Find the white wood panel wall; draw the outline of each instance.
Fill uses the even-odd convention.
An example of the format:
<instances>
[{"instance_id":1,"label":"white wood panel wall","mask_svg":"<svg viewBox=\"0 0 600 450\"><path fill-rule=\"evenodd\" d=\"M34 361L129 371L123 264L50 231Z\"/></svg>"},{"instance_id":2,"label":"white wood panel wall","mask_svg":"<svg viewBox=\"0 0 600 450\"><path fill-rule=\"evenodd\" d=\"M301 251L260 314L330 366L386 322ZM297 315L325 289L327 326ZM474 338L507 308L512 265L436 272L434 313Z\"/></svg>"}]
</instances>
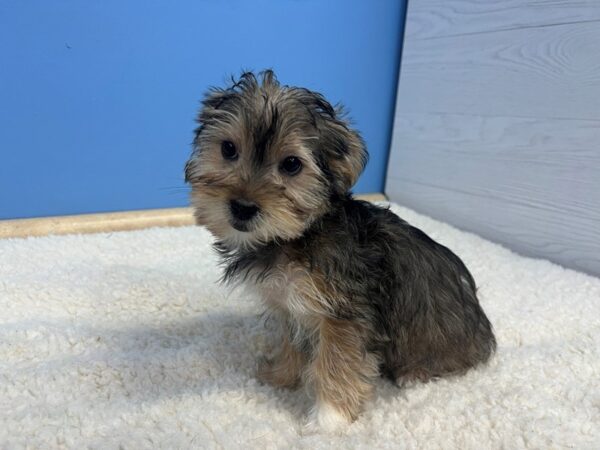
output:
<instances>
[{"instance_id":1,"label":"white wood panel wall","mask_svg":"<svg viewBox=\"0 0 600 450\"><path fill-rule=\"evenodd\" d=\"M409 0L391 152L385 192L393 200L501 243L525 255L543 257L569 267L600 275L600 0Z\"/></svg>"}]
</instances>

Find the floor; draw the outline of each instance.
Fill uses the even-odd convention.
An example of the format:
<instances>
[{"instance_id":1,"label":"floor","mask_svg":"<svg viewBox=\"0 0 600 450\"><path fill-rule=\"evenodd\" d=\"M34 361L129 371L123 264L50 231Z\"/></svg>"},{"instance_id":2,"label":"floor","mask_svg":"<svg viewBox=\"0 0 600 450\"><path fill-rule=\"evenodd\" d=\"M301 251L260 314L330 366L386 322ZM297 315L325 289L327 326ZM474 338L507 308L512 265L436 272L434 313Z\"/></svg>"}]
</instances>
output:
<instances>
[{"instance_id":1,"label":"floor","mask_svg":"<svg viewBox=\"0 0 600 450\"><path fill-rule=\"evenodd\" d=\"M259 384L254 377L257 357L272 350L275 340L268 324L262 323L257 300L243 290L230 290L218 284L219 271L208 233L195 226L109 233L0 240L0 447L107 448L400 448L596 448L600 440L600 280L544 261L522 258L497 245L395 205L393 210L457 252L466 262L479 284L481 302L495 327L499 348L491 363L461 377L400 388L382 380L362 416L341 435L303 433L303 425L309 402L305 392L276 390Z\"/></svg>"}]
</instances>

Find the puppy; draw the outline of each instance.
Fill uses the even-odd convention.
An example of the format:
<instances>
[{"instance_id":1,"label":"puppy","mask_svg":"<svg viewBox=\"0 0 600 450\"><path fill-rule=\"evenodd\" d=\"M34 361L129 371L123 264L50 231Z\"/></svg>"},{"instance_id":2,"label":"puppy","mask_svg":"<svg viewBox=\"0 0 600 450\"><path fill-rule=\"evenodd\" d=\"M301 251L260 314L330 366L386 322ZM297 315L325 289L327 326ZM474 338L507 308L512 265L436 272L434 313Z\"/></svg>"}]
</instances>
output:
<instances>
[{"instance_id":1,"label":"puppy","mask_svg":"<svg viewBox=\"0 0 600 450\"><path fill-rule=\"evenodd\" d=\"M310 415L309 425L331 431L356 419L378 376L385 376L400 383L413 379L423 380L462 372L489 359L496 345L491 325L478 302L474 279L458 256L388 210L353 198L349 191L366 165L367 153L359 133L351 128L340 107L334 108L321 95L306 89L279 85L272 71L264 71L258 78L248 72L226 89L212 89L203 100L191 156L185 168L186 181L192 185L191 199L197 223L206 227L217 239L215 245L224 263L224 281L240 281L258 289L261 298L283 327L279 355L260 364L258 378L275 386L293 388L303 380L314 390L316 401Z\"/></svg>"}]
</instances>

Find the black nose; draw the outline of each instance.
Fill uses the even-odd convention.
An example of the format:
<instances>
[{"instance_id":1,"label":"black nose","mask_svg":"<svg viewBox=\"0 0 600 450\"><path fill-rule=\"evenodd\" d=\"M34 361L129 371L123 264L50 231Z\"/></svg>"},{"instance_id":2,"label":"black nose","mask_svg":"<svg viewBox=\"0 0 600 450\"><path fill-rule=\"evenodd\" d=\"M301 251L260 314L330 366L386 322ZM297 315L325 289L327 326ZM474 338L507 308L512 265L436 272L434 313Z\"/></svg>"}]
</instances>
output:
<instances>
[{"instance_id":1,"label":"black nose","mask_svg":"<svg viewBox=\"0 0 600 450\"><path fill-rule=\"evenodd\" d=\"M230 200L230 208L233 216L237 219L243 221L247 221L254 217L257 213L259 209L257 205L253 203L249 202L245 200L240 199L238 200Z\"/></svg>"}]
</instances>

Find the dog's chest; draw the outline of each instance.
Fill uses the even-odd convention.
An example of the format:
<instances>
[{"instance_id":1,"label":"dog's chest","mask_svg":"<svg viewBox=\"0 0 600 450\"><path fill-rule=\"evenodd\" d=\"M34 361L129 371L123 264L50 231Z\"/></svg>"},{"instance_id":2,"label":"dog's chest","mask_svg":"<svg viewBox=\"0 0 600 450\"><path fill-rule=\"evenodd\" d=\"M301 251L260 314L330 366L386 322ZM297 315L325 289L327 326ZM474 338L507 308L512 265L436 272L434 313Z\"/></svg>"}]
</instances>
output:
<instances>
[{"instance_id":1,"label":"dog's chest","mask_svg":"<svg viewBox=\"0 0 600 450\"><path fill-rule=\"evenodd\" d=\"M316 301L318 294L311 276L307 270L294 263L280 262L264 278L254 283L259 295L268 308L284 314L305 326L313 325L318 316Z\"/></svg>"}]
</instances>

